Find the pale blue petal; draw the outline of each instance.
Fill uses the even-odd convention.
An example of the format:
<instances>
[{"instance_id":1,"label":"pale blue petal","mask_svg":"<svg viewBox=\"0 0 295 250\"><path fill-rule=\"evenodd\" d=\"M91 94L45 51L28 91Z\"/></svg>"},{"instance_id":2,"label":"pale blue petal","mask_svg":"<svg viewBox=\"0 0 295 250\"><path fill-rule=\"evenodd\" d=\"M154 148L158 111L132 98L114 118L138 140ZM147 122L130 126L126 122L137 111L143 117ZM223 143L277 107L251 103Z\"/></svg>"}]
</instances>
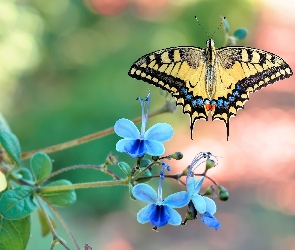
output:
<instances>
[{"instance_id":1,"label":"pale blue petal","mask_svg":"<svg viewBox=\"0 0 295 250\"><path fill-rule=\"evenodd\" d=\"M150 186L146 184L139 184L132 188L132 193L134 196L136 198L141 201L149 203L156 203L157 199L157 195L154 189Z\"/></svg>"},{"instance_id":2,"label":"pale blue petal","mask_svg":"<svg viewBox=\"0 0 295 250\"><path fill-rule=\"evenodd\" d=\"M146 153L152 156L159 156L163 154L164 154L165 150L165 149L162 143L152 140L147 140L143 141L145 142L146 149Z\"/></svg>"},{"instance_id":3,"label":"pale blue petal","mask_svg":"<svg viewBox=\"0 0 295 250\"><path fill-rule=\"evenodd\" d=\"M196 181L194 175L193 177L189 177L188 181L187 182L187 191L190 197L193 195L195 188Z\"/></svg>"},{"instance_id":4,"label":"pale blue petal","mask_svg":"<svg viewBox=\"0 0 295 250\"><path fill-rule=\"evenodd\" d=\"M116 150L119 152L126 152L125 146L131 144L135 142L135 140L133 139L123 139L119 140L116 144Z\"/></svg>"},{"instance_id":5,"label":"pale blue petal","mask_svg":"<svg viewBox=\"0 0 295 250\"><path fill-rule=\"evenodd\" d=\"M170 219L169 219L168 223L172 225L177 226L181 224L181 221L182 219L180 215L177 211L172 208L168 206L166 206L166 209L169 215L170 215Z\"/></svg>"},{"instance_id":6,"label":"pale blue petal","mask_svg":"<svg viewBox=\"0 0 295 250\"><path fill-rule=\"evenodd\" d=\"M214 229L216 230L221 227L221 225L219 221L212 215L206 212L205 214L200 216L201 219L203 223L209 227Z\"/></svg>"},{"instance_id":7,"label":"pale blue petal","mask_svg":"<svg viewBox=\"0 0 295 250\"><path fill-rule=\"evenodd\" d=\"M195 188L194 193L199 193L200 190L202 186L204 180L204 176L202 176L195 184Z\"/></svg>"},{"instance_id":8,"label":"pale blue petal","mask_svg":"<svg viewBox=\"0 0 295 250\"><path fill-rule=\"evenodd\" d=\"M143 224L149 222L150 222L150 216L153 211L154 210L156 205L154 204L148 204L148 205L141 209L137 214L137 218L138 222Z\"/></svg>"},{"instance_id":9,"label":"pale blue petal","mask_svg":"<svg viewBox=\"0 0 295 250\"><path fill-rule=\"evenodd\" d=\"M124 118L117 120L114 126L114 130L117 135L124 138L138 139L140 137L140 133L139 131L133 122L127 119Z\"/></svg>"},{"instance_id":10,"label":"pale blue petal","mask_svg":"<svg viewBox=\"0 0 295 250\"><path fill-rule=\"evenodd\" d=\"M201 195L199 195L195 193L192 197L192 201L196 210L200 213L202 213L202 214L206 212L206 203Z\"/></svg>"},{"instance_id":11,"label":"pale blue petal","mask_svg":"<svg viewBox=\"0 0 295 250\"><path fill-rule=\"evenodd\" d=\"M162 204L165 204L171 206L173 208L180 208L185 206L189 203L190 199L190 198L187 192L185 191L181 191L172 194L165 198Z\"/></svg>"},{"instance_id":12,"label":"pale blue petal","mask_svg":"<svg viewBox=\"0 0 295 250\"><path fill-rule=\"evenodd\" d=\"M206 212L210 213L211 215L215 214L216 210L216 206L215 202L211 199L207 197L203 197L203 198L206 203Z\"/></svg>"},{"instance_id":13,"label":"pale blue petal","mask_svg":"<svg viewBox=\"0 0 295 250\"><path fill-rule=\"evenodd\" d=\"M151 127L145 132L144 137L145 140L153 140L161 142L164 142L170 139L173 135L173 130L172 126L166 123L157 123Z\"/></svg>"}]
</instances>

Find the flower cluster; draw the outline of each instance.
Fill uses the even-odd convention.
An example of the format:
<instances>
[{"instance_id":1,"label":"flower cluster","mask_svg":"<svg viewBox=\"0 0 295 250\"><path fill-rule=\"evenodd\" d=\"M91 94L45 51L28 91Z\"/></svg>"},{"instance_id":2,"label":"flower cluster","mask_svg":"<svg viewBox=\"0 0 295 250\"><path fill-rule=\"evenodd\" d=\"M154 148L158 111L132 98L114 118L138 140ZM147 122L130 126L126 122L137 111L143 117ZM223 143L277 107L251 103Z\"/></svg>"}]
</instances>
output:
<instances>
[{"instance_id":1,"label":"flower cluster","mask_svg":"<svg viewBox=\"0 0 295 250\"><path fill-rule=\"evenodd\" d=\"M169 160L173 158L178 160L182 158L182 154L178 151L175 158L174 154L163 157L165 149L162 142L169 140L173 134L173 129L169 124L163 123L159 123L154 125L146 131L146 126L148 118L150 103L150 94L144 99L138 98L141 104L142 110L142 120L141 133L137 128L133 122L124 118L117 121L114 128L116 134L124 138L117 142L116 147L117 151L126 153L140 162L142 158L147 154L153 156L159 156L152 158L154 162L142 170L133 175L135 171L131 171L131 184L133 187L131 190L132 197L148 204L138 212L137 219L139 223L148 223L152 224L154 229L170 224L176 226L181 225L185 225L187 221L196 219L199 213L202 222L209 227L217 230L222 225L214 216L216 209L215 202L211 199L200 193L201 188L206 175L207 170L215 166L214 156L210 153L201 153L196 156L187 170L186 181L187 190L174 193L168 196L164 200L162 197L162 185L164 180L169 175L165 175L166 170L170 171L170 166L160 160L165 158ZM159 183L157 193L150 185L143 183L138 183L140 176L147 172L152 165L160 165ZM194 173L197 167L204 162L206 162L206 170L197 181ZM180 214L174 209L183 207L187 205L187 212L183 222ZM142 177L146 180L146 176Z\"/></svg>"}]
</instances>

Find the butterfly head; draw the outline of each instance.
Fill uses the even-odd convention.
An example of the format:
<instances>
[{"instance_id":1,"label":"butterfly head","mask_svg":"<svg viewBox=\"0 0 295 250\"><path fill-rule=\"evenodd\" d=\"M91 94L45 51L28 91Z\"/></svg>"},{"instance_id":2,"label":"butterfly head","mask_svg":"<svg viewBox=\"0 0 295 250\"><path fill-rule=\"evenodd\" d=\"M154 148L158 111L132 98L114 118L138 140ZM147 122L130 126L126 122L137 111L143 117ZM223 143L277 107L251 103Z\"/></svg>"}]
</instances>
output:
<instances>
[{"instance_id":1,"label":"butterfly head","mask_svg":"<svg viewBox=\"0 0 295 250\"><path fill-rule=\"evenodd\" d=\"M210 38L206 41L207 48L213 48L214 46L214 40Z\"/></svg>"}]
</instances>

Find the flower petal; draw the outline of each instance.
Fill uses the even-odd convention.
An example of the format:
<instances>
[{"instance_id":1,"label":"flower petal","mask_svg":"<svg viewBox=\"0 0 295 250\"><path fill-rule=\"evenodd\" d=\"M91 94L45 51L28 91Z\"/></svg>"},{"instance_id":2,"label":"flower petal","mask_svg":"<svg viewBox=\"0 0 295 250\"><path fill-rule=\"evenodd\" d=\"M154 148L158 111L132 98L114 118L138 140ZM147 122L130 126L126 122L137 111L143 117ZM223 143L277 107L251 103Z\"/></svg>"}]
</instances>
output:
<instances>
[{"instance_id":1,"label":"flower petal","mask_svg":"<svg viewBox=\"0 0 295 250\"><path fill-rule=\"evenodd\" d=\"M154 189L150 186L146 184L139 184L132 188L132 193L134 196L136 198L141 201L149 203L156 203L157 201L157 195Z\"/></svg>"},{"instance_id":2,"label":"flower petal","mask_svg":"<svg viewBox=\"0 0 295 250\"><path fill-rule=\"evenodd\" d=\"M192 197L192 201L196 210L200 213L205 213L206 211L206 203L201 195L195 193Z\"/></svg>"},{"instance_id":3,"label":"flower petal","mask_svg":"<svg viewBox=\"0 0 295 250\"><path fill-rule=\"evenodd\" d=\"M116 145L116 150L119 152L123 152L128 153L131 157L136 158L142 157L146 152L146 148L145 143L143 140L136 139L138 140L130 139L122 139L118 141Z\"/></svg>"},{"instance_id":4,"label":"flower petal","mask_svg":"<svg viewBox=\"0 0 295 250\"><path fill-rule=\"evenodd\" d=\"M182 192L177 192L172 194L165 198L163 202L161 203L163 204L171 206L173 208L180 208L185 206L189 203L190 199L188 193L185 191L180 191Z\"/></svg>"},{"instance_id":5,"label":"flower petal","mask_svg":"<svg viewBox=\"0 0 295 250\"><path fill-rule=\"evenodd\" d=\"M171 218L168 212L167 207L169 207L170 206L159 205L155 205L155 209L152 210L150 217L150 223L155 226L158 227L165 226Z\"/></svg>"},{"instance_id":6,"label":"flower petal","mask_svg":"<svg viewBox=\"0 0 295 250\"><path fill-rule=\"evenodd\" d=\"M172 126L166 123L158 123L154 125L147 130L144 135L144 139L149 140L154 140L159 142L163 142L169 140L173 135L173 130Z\"/></svg>"},{"instance_id":7,"label":"flower petal","mask_svg":"<svg viewBox=\"0 0 295 250\"><path fill-rule=\"evenodd\" d=\"M199 193L200 190L202 186L204 180L204 176L202 176L195 184L195 188L194 193Z\"/></svg>"},{"instance_id":8,"label":"flower petal","mask_svg":"<svg viewBox=\"0 0 295 250\"><path fill-rule=\"evenodd\" d=\"M129 154L131 157L136 158L143 157L147 151L146 142L144 140L136 139L138 140L133 140L133 142L131 143L126 143L124 149L125 147L125 152Z\"/></svg>"},{"instance_id":9,"label":"flower petal","mask_svg":"<svg viewBox=\"0 0 295 250\"><path fill-rule=\"evenodd\" d=\"M196 181L194 175L192 178L191 176L188 180L186 186L187 184L187 191L190 197L193 195L195 188Z\"/></svg>"},{"instance_id":10,"label":"flower petal","mask_svg":"<svg viewBox=\"0 0 295 250\"><path fill-rule=\"evenodd\" d=\"M146 149L146 153L152 156L158 156L162 155L165 151L165 149L162 143L152 140L146 140L144 141L145 143Z\"/></svg>"},{"instance_id":11,"label":"flower petal","mask_svg":"<svg viewBox=\"0 0 295 250\"><path fill-rule=\"evenodd\" d=\"M169 206L166 206L166 209L169 215L170 215L170 219L169 219L168 223L172 225L177 226L181 224L181 221L182 219L179 213L175 210Z\"/></svg>"},{"instance_id":12,"label":"flower petal","mask_svg":"<svg viewBox=\"0 0 295 250\"><path fill-rule=\"evenodd\" d=\"M149 222L150 222L150 216L152 212L155 208L156 205L154 204L148 204L148 205L141 209L137 214L137 218L138 222L143 224Z\"/></svg>"},{"instance_id":13,"label":"flower petal","mask_svg":"<svg viewBox=\"0 0 295 250\"><path fill-rule=\"evenodd\" d=\"M216 206L215 202L211 199L207 197L203 197L203 198L206 203L206 212L210 213L212 216L216 211Z\"/></svg>"},{"instance_id":14,"label":"flower petal","mask_svg":"<svg viewBox=\"0 0 295 250\"><path fill-rule=\"evenodd\" d=\"M138 139L140 135L140 133L138 129L132 121L124 118L117 120L114 126L114 130L117 135L121 137L133 139Z\"/></svg>"},{"instance_id":15,"label":"flower petal","mask_svg":"<svg viewBox=\"0 0 295 250\"><path fill-rule=\"evenodd\" d=\"M200 216L201 219L203 223L209 227L214 229L216 230L221 227L221 225L219 221L212 215L207 212L205 214Z\"/></svg>"}]
</instances>

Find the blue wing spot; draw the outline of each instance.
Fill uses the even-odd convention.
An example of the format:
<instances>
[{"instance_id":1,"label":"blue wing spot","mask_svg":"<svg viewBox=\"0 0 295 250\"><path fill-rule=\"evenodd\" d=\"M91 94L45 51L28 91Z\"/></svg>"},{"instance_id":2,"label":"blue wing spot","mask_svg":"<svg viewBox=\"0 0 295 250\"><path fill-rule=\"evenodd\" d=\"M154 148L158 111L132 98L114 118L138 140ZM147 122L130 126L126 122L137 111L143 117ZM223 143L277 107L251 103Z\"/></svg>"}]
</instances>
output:
<instances>
[{"instance_id":1,"label":"blue wing spot","mask_svg":"<svg viewBox=\"0 0 295 250\"><path fill-rule=\"evenodd\" d=\"M235 97L238 97L239 95L239 91L235 90L233 93L234 98Z\"/></svg>"},{"instance_id":2,"label":"blue wing spot","mask_svg":"<svg viewBox=\"0 0 295 250\"><path fill-rule=\"evenodd\" d=\"M217 105L216 101L214 100L212 100L211 103L211 105Z\"/></svg>"},{"instance_id":3,"label":"blue wing spot","mask_svg":"<svg viewBox=\"0 0 295 250\"><path fill-rule=\"evenodd\" d=\"M197 98L196 101L198 106L203 106L203 99L201 98Z\"/></svg>"},{"instance_id":4,"label":"blue wing spot","mask_svg":"<svg viewBox=\"0 0 295 250\"><path fill-rule=\"evenodd\" d=\"M204 103L205 104L210 104L210 101L209 100L205 100Z\"/></svg>"},{"instance_id":5,"label":"blue wing spot","mask_svg":"<svg viewBox=\"0 0 295 250\"><path fill-rule=\"evenodd\" d=\"M228 107L229 103L229 102L225 100L224 103L224 107Z\"/></svg>"},{"instance_id":6,"label":"blue wing spot","mask_svg":"<svg viewBox=\"0 0 295 250\"><path fill-rule=\"evenodd\" d=\"M231 102L234 102L235 98L232 96L231 96L227 99Z\"/></svg>"},{"instance_id":7,"label":"blue wing spot","mask_svg":"<svg viewBox=\"0 0 295 250\"><path fill-rule=\"evenodd\" d=\"M192 95L187 95L184 97L188 100L191 100L192 99Z\"/></svg>"},{"instance_id":8,"label":"blue wing spot","mask_svg":"<svg viewBox=\"0 0 295 250\"><path fill-rule=\"evenodd\" d=\"M218 99L217 104L217 105L220 109L224 104L224 103L222 99Z\"/></svg>"},{"instance_id":9,"label":"blue wing spot","mask_svg":"<svg viewBox=\"0 0 295 250\"><path fill-rule=\"evenodd\" d=\"M195 107L197 104L197 100L193 100L192 103L193 106Z\"/></svg>"},{"instance_id":10,"label":"blue wing spot","mask_svg":"<svg viewBox=\"0 0 295 250\"><path fill-rule=\"evenodd\" d=\"M181 90L184 95L186 95L188 91L187 90L186 88L182 88Z\"/></svg>"}]
</instances>

